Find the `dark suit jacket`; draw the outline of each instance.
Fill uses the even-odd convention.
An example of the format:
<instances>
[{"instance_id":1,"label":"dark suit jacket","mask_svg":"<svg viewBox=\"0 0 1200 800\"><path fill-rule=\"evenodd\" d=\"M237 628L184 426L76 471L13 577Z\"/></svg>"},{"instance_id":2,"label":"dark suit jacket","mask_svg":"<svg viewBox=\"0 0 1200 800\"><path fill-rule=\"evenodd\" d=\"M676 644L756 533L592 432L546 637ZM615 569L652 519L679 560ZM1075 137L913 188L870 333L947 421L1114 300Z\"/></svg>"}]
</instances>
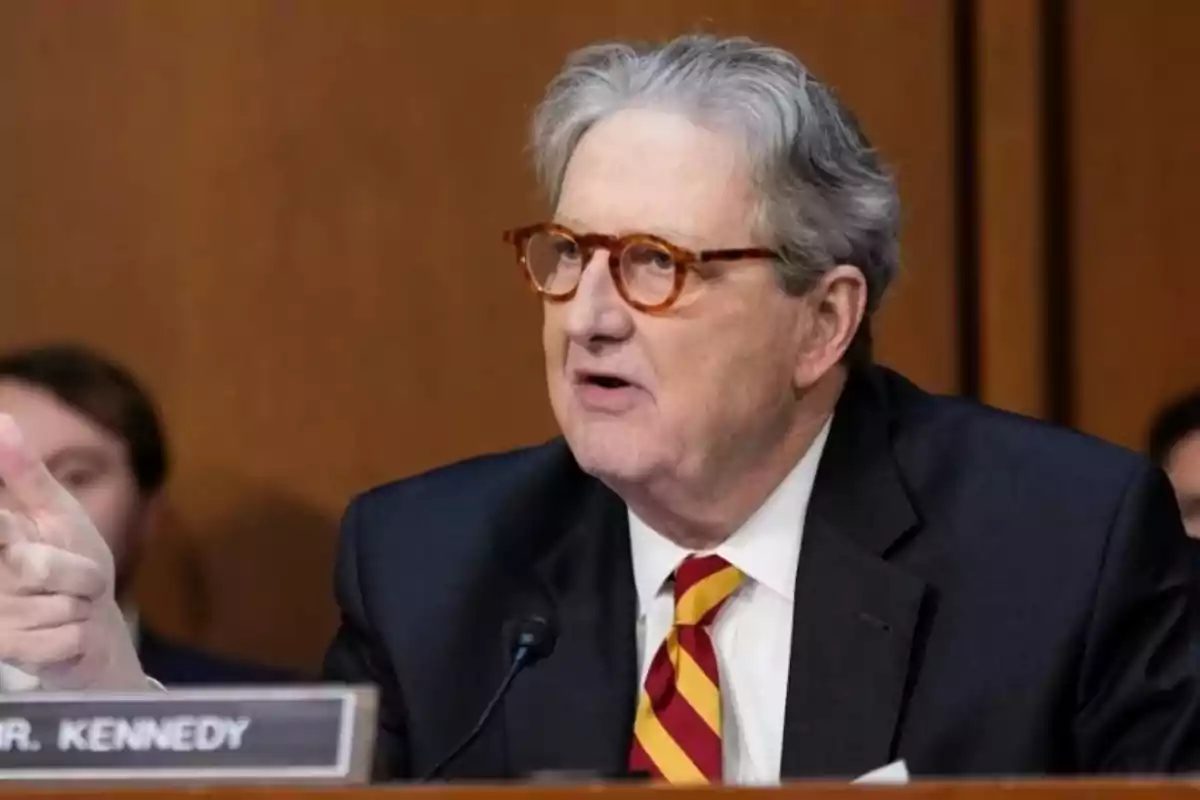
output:
<instances>
[{"instance_id":1,"label":"dark suit jacket","mask_svg":"<svg viewBox=\"0 0 1200 800\"><path fill-rule=\"evenodd\" d=\"M195 685L241 685L287 683L296 681L298 677L285 670L223 658L167 639L142 625L138 632L138 654L144 672L169 687Z\"/></svg>"},{"instance_id":2,"label":"dark suit jacket","mask_svg":"<svg viewBox=\"0 0 1200 800\"><path fill-rule=\"evenodd\" d=\"M1200 770L1200 684L1194 547L1186 537L1165 477L1131 453L1086 437L955 399L931 397L892 372L873 367L852 377L839 403L813 491L798 569L782 761L783 777L849 777L903 757L918 777ZM330 679L376 683L381 690L378 778L420 777L470 730L507 669L506 630L529 613L554 615L559 631L554 653L519 676L482 735L445 774L449 778L519 779L545 769L621 774L628 754L637 690L635 655L636 602L625 506L606 486L581 472L564 442L475 459L372 490L352 502L345 517L335 584L344 619L325 664Z\"/></svg>"}]
</instances>

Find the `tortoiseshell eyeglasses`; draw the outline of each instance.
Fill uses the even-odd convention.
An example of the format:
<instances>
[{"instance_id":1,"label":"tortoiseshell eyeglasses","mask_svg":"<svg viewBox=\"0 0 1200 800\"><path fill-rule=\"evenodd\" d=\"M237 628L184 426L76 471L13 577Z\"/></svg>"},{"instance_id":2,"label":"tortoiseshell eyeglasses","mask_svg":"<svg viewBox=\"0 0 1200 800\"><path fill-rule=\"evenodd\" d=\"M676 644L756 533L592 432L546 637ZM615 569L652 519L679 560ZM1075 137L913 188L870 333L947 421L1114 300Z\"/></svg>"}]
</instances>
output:
<instances>
[{"instance_id":1,"label":"tortoiseshell eyeglasses","mask_svg":"<svg viewBox=\"0 0 1200 800\"><path fill-rule=\"evenodd\" d=\"M608 263L613 281L621 297L632 307L647 312L661 311L672 305L682 292L688 270L701 263L750 259L778 259L779 255L772 250L759 248L722 249L691 251L652 234L634 233L619 237L597 233L579 234L557 223L542 223L504 232L504 239L515 246L517 259L534 288L545 297L558 301L570 300L576 292L583 272L596 250L603 248L609 252Z\"/></svg>"}]
</instances>

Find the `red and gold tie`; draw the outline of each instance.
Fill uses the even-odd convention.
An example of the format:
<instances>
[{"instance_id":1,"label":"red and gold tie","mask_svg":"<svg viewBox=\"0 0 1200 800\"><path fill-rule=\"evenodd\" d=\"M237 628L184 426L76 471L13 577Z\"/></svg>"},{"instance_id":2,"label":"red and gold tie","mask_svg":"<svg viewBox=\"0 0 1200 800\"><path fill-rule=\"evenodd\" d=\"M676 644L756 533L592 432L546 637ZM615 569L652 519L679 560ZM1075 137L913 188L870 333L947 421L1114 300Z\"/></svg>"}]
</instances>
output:
<instances>
[{"instance_id":1,"label":"red and gold tie","mask_svg":"<svg viewBox=\"0 0 1200 800\"><path fill-rule=\"evenodd\" d=\"M631 772L645 772L671 783L720 783L722 779L721 702L717 659L708 629L722 606L743 580L743 574L718 555L686 558L675 572L675 623L651 662L638 704L630 762Z\"/></svg>"}]
</instances>

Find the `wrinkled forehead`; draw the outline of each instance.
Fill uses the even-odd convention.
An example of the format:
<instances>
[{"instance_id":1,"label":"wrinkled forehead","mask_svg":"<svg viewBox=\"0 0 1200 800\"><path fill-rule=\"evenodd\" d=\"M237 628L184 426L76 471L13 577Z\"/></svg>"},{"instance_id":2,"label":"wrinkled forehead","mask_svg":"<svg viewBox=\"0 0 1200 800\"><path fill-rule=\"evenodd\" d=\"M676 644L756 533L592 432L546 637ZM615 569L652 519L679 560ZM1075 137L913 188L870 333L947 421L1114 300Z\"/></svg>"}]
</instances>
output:
<instances>
[{"instance_id":1,"label":"wrinkled forehead","mask_svg":"<svg viewBox=\"0 0 1200 800\"><path fill-rule=\"evenodd\" d=\"M42 388L16 380L0 378L0 413L9 414L15 419L25 438L39 458L44 460L62 451L94 451L108 453L123 453L124 446L118 437L95 423Z\"/></svg>"},{"instance_id":2,"label":"wrinkled forehead","mask_svg":"<svg viewBox=\"0 0 1200 800\"><path fill-rule=\"evenodd\" d=\"M746 243L751 231L756 197L747 160L736 137L695 123L679 113L643 109L621 111L597 123L581 138L567 166L555 219L598 232L617 234L638 231L657 233L686 245L704 245L720 241L729 246Z\"/></svg>"}]
</instances>

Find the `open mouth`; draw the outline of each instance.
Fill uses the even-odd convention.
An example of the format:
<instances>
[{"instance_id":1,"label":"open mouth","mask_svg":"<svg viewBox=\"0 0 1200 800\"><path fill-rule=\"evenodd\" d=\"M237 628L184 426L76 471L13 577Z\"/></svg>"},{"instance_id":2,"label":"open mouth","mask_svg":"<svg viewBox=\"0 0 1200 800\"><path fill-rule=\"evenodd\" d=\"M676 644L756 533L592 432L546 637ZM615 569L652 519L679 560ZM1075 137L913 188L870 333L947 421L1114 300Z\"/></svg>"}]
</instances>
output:
<instances>
[{"instance_id":1,"label":"open mouth","mask_svg":"<svg viewBox=\"0 0 1200 800\"><path fill-rule=\"evenodd\" d=\"M627 388L632 385L630 382L615 376L596 374L589 374L581 377L580 382L585 385L595 386L600 388L613 390L618 389Z\"/></svg>"}]
</instances>

